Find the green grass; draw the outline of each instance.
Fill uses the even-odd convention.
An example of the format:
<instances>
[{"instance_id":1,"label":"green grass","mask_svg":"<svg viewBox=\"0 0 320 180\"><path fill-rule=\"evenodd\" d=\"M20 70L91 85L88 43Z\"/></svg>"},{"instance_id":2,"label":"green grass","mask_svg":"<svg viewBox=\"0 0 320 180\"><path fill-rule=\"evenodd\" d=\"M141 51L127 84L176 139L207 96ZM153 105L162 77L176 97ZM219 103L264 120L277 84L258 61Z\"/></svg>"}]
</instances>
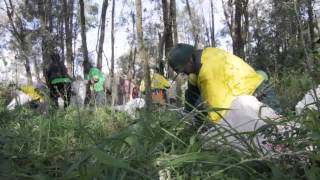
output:
<instances>
[{"instance_id":1,"label":"green grass","mask_svg":"<svg viewBox=\"0 0 320 180\"><path fill-rule=\"evenodd\" d=\"M159 173L165 174L174 179L231 179L319 179L319 150L307 151L305 147L314 146L319 146L320 138L319 112L307 112L300 116L289 115L280 122L272 123L267 125L270 129L275 128L277 124L282 124L291 121L302 123L301 128L290 131L285 138L274 138L272 133L268 137L276 144L282 144L286 149L285 153L271 152L261 152L260 148L249 142L253 140L253 134L233 133L233 136L246 140L247 146L240 150L234 145L222 140L224 135L222 127L217 126L218 134L210 139L211 146L204 148L204 144L209 140L200 136L199 132L183 122L191 121L191 117L183 118L182 114L165 110L163 107L153 107L151 112L140 111L135 120L122 113L113 112L110 108L80 110L71 108L64 110L50 110L47 115L43 115L27 107L19 108L12 112L6 111L4 107L5 99L1 99L0 112L0 179L150 179L159 179Z\"/></svg>"}]
</instances>

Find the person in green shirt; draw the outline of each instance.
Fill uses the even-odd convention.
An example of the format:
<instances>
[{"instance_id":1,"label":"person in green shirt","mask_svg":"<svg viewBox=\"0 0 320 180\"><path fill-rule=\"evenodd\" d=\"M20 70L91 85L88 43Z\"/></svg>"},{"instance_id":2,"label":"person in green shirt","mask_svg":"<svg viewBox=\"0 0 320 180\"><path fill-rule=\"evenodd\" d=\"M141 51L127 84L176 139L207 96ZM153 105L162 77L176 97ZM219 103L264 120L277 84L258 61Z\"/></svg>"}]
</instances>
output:
<instances>
[{"instance_id":1,"label":"person in green shirt","mask_svg":"<svg viewBox=\"0 0 320 180\"><path fill-rule=\"evenodd\" d=\"M88 80L90 95L90 99L92 99L93 98L96 105L98 106L102 106L106 104L106 95L104 90L105 80L106 80L104 75L98 68L94 67L91 67L88 74L86 77L86 80Z\"/></svg>"}]
</instances>

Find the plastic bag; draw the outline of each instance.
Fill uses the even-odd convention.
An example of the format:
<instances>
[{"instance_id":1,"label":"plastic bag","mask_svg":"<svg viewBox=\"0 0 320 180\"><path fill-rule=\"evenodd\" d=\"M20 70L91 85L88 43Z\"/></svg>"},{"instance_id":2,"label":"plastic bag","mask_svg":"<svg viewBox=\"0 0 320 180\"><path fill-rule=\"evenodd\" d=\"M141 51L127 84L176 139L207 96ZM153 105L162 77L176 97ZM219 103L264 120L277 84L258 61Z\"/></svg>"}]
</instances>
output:
<instances>
[{"instance_id":1,"label":"plastic bag","mask_svg":"<svg viewBox=\"0 0 320 180\"><path fill-rule=\"evenodd\" d=\"M9 110L13 110L17 107L16 106L20 105L20 106L32 101L32 97L23 92L19 90L17 90L16 93L16 95L10 102L7 106L7 109Z\"/></svg>"},{"instance_id":2,"label":"plastic bag","mask_svg":"<svg viewBox=\"0 0 320 180\"><path fill-rule=\"evenodd\" d=\"M85 97L86 99L86 93L87 81L83 80L78 80L71 83L71 87L72 95L70 100L70 104L74 106L84 107Z\"/></svg>"},{"instance_id":3,"label":"plastic bag","mask_svg":"<svg viewBox=\"0 0 320 180\"><path fill-rule=\"evenodd\" d=\"M121 105L115 106L115 110L122 111L122 112L126 112L130 115L134 117L135 113L136 110L139 109L143 108L145 105L145 100L141 98L136 98L132 100L131 100L125 104Z\"/></svg>"},{"instance_id":4,"label":"plastic bag","mask_svg":"<svg viewBox=\"0 0 320 180\"><path fill-rule=\"evenodd\" d=\"M281 117L271 108L257 100L254 96L245 95L243 96L239 96L235 98L232 102L231 107L220 121L217 126L210 129L206 132L202 134L202 136L210 138L218 133L217 128L221 127L219 128L226 130L221 136L225 136L228 141L229 142L236 145L241 146L243 145L243 142L240 142L239 139L234 136L234 134L246 132L253 132L267 123L263 119L275 120ZM258 134L255 139L255 143L261 143L265 140L262 136ZM211 143L208 141L207 145Z\"/></svg>"}]
</instances>

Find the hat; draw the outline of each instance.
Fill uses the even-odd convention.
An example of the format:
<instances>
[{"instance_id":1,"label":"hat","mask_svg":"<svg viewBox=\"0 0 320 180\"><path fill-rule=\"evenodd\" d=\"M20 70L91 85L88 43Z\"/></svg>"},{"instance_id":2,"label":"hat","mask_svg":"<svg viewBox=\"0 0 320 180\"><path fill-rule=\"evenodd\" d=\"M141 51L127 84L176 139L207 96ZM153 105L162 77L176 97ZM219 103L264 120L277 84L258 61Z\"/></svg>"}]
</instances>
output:
<instances>
[{"instance_id":1,"label":"hat","mask_svg":"<svg viewBox=\"0 0 320 180\"><path fill-rule=\"evenodd\" d=\"M169 58L169 65L178 73L182 72L186 63L187 63L190 57L191 57L194 50L194 47L188 44L179 43L170 51Z\"/></svg>"}]
</instances>

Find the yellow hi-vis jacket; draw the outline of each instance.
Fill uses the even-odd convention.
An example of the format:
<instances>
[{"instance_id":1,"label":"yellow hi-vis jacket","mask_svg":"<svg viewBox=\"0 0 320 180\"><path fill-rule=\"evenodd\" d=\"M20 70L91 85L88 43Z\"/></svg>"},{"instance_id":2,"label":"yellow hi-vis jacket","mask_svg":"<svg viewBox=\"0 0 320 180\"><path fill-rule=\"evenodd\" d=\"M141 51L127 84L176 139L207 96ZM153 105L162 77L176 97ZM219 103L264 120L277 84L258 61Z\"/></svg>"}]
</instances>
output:
<instances>
[{"instance_id":1,"label":"yellow hi-vis jacket","mask_svg":"<svg viewBox=\"0 0 320 180\"><path fill-rule=\"evenodd\" d=\"M38 92L34 86L32 85L25 85L21 87L21 91L23 92L32 98L32 100L43 100L43 96L40 94Z\"/></svg>"},{"instance_id":2,"label":"yellow hi-vis jacket","mask_svg":"<svg viewBox=\"0 0 320 180\"><path fill-rule=\"evenodd\" d=\"M207 48L202 51L201 62L201 67L198 76L191 75L189 79L190 83L197 86L199 88L202 100L206 102L209 108L230 108L232 102L236 96L245 95L252 95L256 89L261 83L263 81L263 77L257 74L254 69L240 58L221 49L215 48ZM217 112L210 112L208 113L213 122L218 123L221 119L220 115L223 116L226 112L226 110Z\"/></svg>"},{"instance_id":3,"label":"yellow hi-vis jacket","mask_svg":"<svg viewBox=\"0 0 320 180\"><path fill-rule=\"evenodd\" d=\"M152 76L151 81L151 89L165 89L170 88L170 84L169 80L168 80L163 76L160 74L156 73ZM145 91L145 85L144 81L141 81L140 87L140 91L143 92Z\"/></svg>"}]
</instances>

